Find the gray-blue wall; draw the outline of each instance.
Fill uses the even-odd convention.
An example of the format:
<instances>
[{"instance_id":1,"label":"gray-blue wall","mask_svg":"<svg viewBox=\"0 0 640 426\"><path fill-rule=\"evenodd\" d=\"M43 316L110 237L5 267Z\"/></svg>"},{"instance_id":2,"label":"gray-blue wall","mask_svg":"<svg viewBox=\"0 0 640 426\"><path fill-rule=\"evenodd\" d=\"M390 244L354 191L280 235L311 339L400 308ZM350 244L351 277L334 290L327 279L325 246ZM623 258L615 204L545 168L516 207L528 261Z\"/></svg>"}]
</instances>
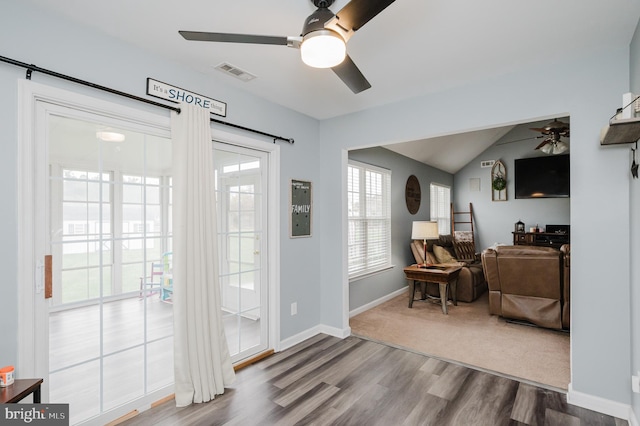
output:
<instances>
[{"instance_id":1,"label":"gray-blue wall","mask_svg":"<svg viewBox=\"0 0 640 426\"><path fill-rule=\"evenodd\" d=\"M405 266L414 262L414 258L410 248L412 220L430 220L430 211L429 186L431 182L452 186L453 182L452 175L401 155L381 147L372 148L349 151L349 159L385 168L391 170L391 212L392 222L391 226L392 242L392 269L360 279L351 282L349 286L349 311L358 308L383 297L407 285L403 270ZM406 206L405 197L405 189L408 177L414 174L418 179L421 189L421 201L419 211L414 215L410 214Z\"/></svg>"},{"instance_id":2,"label":"gray-blue wall","mask_svg":"<svg viewBox=\"0 0 640 426\"><path fill-rule=\"evenodd\" d=\"M296 138L296 145L282 147L281 186L281 212L287 212L287 183L291 177L314 181L314 226L312 238L289 240L286 214L281 214L281 337L286 338L321 324L348 331L349 289L346 273L345 248L346 210L344 193L347 150L537 120L555 116L570 116L572 132L571 209L572 241L572 286L571 381L570 398L617 403L624 406L632 403L630 374L632 345L637 359L639 337L636 326L637 284L631 299L631 259L638 259L638 245L632 245L630 223L638 217L638 202L629 202L632 190L637 198L637 182L629 180L630 149L599 146L599 130L621 104L621 94L630 90L630 55L628 47L597 50L578 57L567 51L562 62L547 63L473 84L320 122L226 86L221 78L198 74L177 63L168 62L111 39L94 34L89 28L75 25L17 2L4 2L0 22L0 54L142 96L146 77L153 77L225 101L229 106L229 121ZM0 208L0 263L4 278L0 288L0 332L4 339L0 351L0 365L16 362L18 283L16 279L17 219L16 215L17 103L17 79L25 77L22 69L0 63L0 123L3 153L0 162L2 204ZM33 78L39 82L127 104L125 100L36 74ZM298 301L298 316L289 317L289 304ZM634 76L637 72L638 41L634 41ZM603 263L602 253L616 253ZM633 239L638 240L638 230L634 227ZM639 272L633 268L635 282Z\"/></svg>"},{"instance_id":3,"label":"gray-blue wall","mask_svg":"<svg viewBox=\"0 0 640 426\"><path fill-rule=\"evenodd\" d=\"M629 375L640 375L640 252L640 224L638 220L640 216L640 180L631 178L630 191L631 215L630 225L631 243L630 249L631 253L631 279L630 283L631 291L630 303L631 309L631 324L632 346L631 366ZM640 27L637 27L631 46L631 55L630 78L631 86L630 91L640 96ZM633 394L633 407L636 417L640 419L640 394ZM618 149L629 154L627 166L631 166L632 157L628 149L632 146L626 145ZM640 152L636 152L636 161L640 163Z\"/></svg>"},{"instance_id":4,"label":"gray-blue wall","mask_svg":"<svg viewBox=\"0 0 640 426\"><path fill-rule=\"evenodd\" d=\"M544 120L540 122L529 123L516 126L493 145L455 174L454 196L456 211L466 211L469 203L473 203L474 219L474 228L476 232L476 246L478 251L496 243L513 244L512 232L518 219L525 223L526 229L538 225L544 228L547 224L558 225L570 225L570 198L529 199L515 199L514 159L548 155L534 149L542 140L534 138L539 134L531 131L529 127L541 127L552 120ZM491 168L481 168L481 160L500 160L504 163L507 173L507 201L492 201L491 176ZM480 191L471 191L469 180L475 178L481 179ZM569 123L568 118L561 118L564 122Z\"/></svg>"}]
</instances>

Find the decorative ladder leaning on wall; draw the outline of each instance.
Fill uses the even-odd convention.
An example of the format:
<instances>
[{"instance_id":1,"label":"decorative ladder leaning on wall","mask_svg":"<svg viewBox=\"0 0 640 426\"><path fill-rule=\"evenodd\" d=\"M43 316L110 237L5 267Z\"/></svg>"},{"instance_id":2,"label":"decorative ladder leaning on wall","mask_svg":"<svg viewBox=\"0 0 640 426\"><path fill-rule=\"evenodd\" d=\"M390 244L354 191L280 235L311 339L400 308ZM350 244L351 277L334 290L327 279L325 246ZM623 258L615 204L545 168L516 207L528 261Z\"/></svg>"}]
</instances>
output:
<instances>
[{"instance_id":1,"label":"decorative ladder leaning on wall","mask_svg":"<svg viewBox=\"0 0 640 426\"><path fill-rule=\"evenodd\" d=\"M469 211L455 211L453 202L451 204L451 233L453 241L456 258L460 260L473 261L477 260L477 255L475 245L472 203L469 203ZM462 225L466 230L460 230L458 225ZM456 217L461 217L461 220L456 220Z\"/></svg>"}]
</instances>

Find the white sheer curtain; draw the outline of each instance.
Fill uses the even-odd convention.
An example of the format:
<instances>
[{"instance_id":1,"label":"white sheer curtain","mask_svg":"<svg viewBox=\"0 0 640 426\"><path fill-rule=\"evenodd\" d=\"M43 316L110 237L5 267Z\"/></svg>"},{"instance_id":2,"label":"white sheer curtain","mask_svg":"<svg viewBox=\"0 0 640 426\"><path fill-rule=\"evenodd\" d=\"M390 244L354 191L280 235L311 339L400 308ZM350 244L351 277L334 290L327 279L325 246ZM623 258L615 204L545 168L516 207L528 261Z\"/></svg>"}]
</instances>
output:
<instances>
[{"instance_id":1,"label":"white sheer curtain","mask_svg":"<svg viewBox=\"0 0 640 426\"><path fill-rule=\"evenodd\" d=\"M222 321L219 283L213 157L209 113L205 109L181 103L181 113L172 113L173 176L173 282L175 399L178 407L212 400L216 395L224 393L225 386L233 382L235 375L231 361Z\"/></svg>"}]
</instances>

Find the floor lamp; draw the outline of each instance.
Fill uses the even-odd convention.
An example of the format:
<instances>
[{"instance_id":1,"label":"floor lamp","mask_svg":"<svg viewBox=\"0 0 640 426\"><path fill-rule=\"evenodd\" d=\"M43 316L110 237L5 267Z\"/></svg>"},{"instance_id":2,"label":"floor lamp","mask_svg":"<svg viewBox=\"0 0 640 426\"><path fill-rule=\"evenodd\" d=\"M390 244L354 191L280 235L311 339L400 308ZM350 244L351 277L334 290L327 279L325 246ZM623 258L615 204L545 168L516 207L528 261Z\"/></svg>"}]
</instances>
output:
<instances>
[{"instance_id":1,"label":"floor lamp","mask_svg":"<svg viewBox=\"0 0 640 426\"><path fill-rule=\"evenodd\" d=\"M412 234L411 238L414 240L423 240L424 264L420 266L429 266L427 251L427 239L431 240L439 238L438 226L436 221L414 221L412 225Z\"/></svg>"}]
</instances>

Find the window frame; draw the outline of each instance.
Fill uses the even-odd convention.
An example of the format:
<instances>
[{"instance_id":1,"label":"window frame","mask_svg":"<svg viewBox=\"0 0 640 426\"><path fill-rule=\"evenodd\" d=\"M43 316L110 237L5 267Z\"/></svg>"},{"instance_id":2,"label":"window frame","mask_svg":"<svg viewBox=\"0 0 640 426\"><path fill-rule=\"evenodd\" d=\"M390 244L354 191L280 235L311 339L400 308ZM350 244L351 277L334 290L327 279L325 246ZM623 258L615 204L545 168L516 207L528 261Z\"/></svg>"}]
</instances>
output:
<instances>
[{"instance_id":1,"label":"window frame","mask_svg":"<svg viewBox=\"0 0 640 426\"><path fill-rule=\"evenodd\" d=\"M347 244L347 271L349 281L354 281L363 277L383 271L392 267L392 242L391 223L392 219L391 202L391 183L392 171L388 169L353 160L348 160L347 171L347 225L348 229ZM365 241L357 243L352 241L356 231L352 224L356 223L363 224L367 230L372 221L384 222L384 229L382 235L385 239L374 247L381 251L382 261L372 261L370 239L372 233L365 231L364 235ZM367 215L367 198L372 198L367 196L367 173L374 173L382 176L379 196L382 197L381 215ZM356 192L351 186L352 169L358 170L358 187ZM352 216L351 207L355 201L349 201L353 194L357 194L358 210L358 216ZM364 254L353 255L352 250L358 243L364 251ZM364 266L354 269L351 263L355 261L364 262Z\"/></svg>"}]
</instances>

